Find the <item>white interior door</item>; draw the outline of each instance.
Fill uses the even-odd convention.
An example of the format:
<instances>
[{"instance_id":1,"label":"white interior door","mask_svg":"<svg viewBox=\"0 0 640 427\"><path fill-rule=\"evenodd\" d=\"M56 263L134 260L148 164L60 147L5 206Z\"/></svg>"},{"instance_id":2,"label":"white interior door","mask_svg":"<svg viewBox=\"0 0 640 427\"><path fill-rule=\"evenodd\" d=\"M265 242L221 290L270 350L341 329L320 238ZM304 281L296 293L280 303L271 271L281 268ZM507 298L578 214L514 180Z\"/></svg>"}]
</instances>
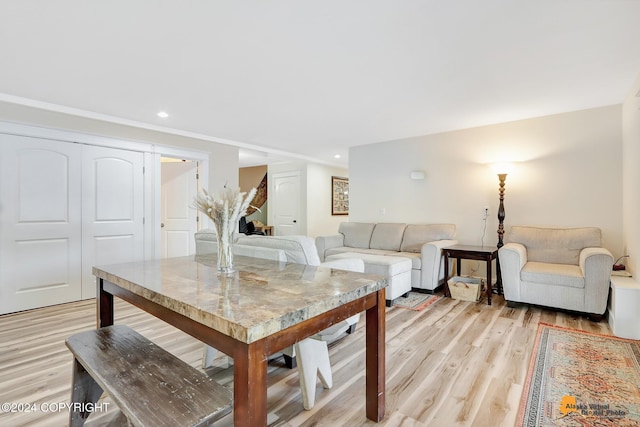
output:
<instances>
[{"instance_id":1,"label":"white interior door","mask_svg":"<svg viewBox=\"0 0 640 427\"><path fill-rule=\"evenodd\" d=\"M195 253L195 243L194 234L197 230L197 210L191 207L197 191L197 162L189 161L161 162L161 254L163 258L183 256L187 256Z\"/></svg>"},{"instance_id":2,"label":"white interior door","mask_svg":"<svg viewBox=\"0 0 640 427\"><path fill-rule=\"evenodd\" d=\"M297 172L286 172L288 173L274 174L273 179L274 183L273 188L273 201L272 205L275 229L275 235L285 236L288 235L297 235L301 234L299 221L300 209L300 174Z\"/></svg>"},{"instance_id":3,"label":"white interior door","mask_svg":"<svg viewBox=\"0 0 640 427\"><path fill-rule=\"evenodd\" d=\"M0 314L78 300L81 296L81 146L77 144L11 135L0 134Z\"/></svg>"},{"instance_id":4,"label":"white interior door","mask_svg":"<svg viewBox=\"0 0 640 427\"><path fill-rule=\"evenodd\" d=\"M143 154L139 152L94 146L84 146L82 156L82 262L83 270L82 299L96 297L95 279L92 273L92 266L143 260L144 256L143 240L144 236L143 219L144 196L143 169Z\"/></svg>"}]
</instances>

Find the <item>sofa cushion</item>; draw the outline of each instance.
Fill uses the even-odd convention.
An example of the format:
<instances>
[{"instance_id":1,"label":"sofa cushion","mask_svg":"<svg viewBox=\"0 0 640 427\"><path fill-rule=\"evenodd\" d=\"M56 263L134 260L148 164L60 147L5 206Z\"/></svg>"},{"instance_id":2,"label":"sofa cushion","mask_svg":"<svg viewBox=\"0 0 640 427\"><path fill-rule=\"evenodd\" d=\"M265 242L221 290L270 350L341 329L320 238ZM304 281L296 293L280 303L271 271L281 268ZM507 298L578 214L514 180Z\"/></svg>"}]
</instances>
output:
<instances>
[{"instance_id":1,"label":"sofa cushion","mask_svg":"<svg viewBox=\"0 0 640 427\"><path fill-rule=\"evenodd\" d=\"M344 246L355 248L359 248L368 249L370 244L372 234L375 224L371 223L342 222L339 227L339 233L344 234Z\"/></svg>"},{"instance_id":2,"label":"sofa cushion","mask_svg":"<svg viewBox=\"0 0 640 427\"><path fill-rule=\"evenodd\" d=\"M411 263L409 259L404 257L398 257L374 255L367 253L347 252L326 257L329 261L333 261L350 258L356 258L361 259L364 263L364 270L366 273L382 275L388 278L403 273L408 273L411 269Z\"/></svg>"},{"instance_id":3,"label":"sofa cushion","mask_svg":"<svg viewBox=\"0 0 640 427\"><path fill-rule=\"evenodd\" d=\"M325 261L328 256L349 252L368 253L369 253L369 250L354 248L343 246L342 247L330 248L325 251Z\"/></svg>"},{"instance_id":4,"label":"sofa cushion","mask_svg":"<svg viewBox=\"0 0 640 427\"><path fill-rule=\"evenodd\" d=\"M315 240L307 236L272 236L248 235L238 239L237 244L241 245L256 246L282 250L286 255L288 262L319 266L320 261L315 244Z\"/></svg>"},{"instance_id":5,"label":"sofa cushion","mask_svg":"<svg viewBox=\"0 0 640 427\"><path fill-rule=\"evenodd\" d=\"M376 249L367 249L348 247L344 246L342 247L332 248L325 250L325 258L328 256L348 252L361 253L365 254L380 255L389 255L393 256L394 255L398 256L400 253L396 251L392 251Z\"/></svg>"},{"instance_id":6,"label":"sofa cushion","mask_svg":"<svg viewBox=\"0 0 640 427\"><path fill-rule=\"evenodd\" d=\"M411 260L412 264L412 269L416 270L420 270L422 267L422 257L421 253L407 252L399 252L394 255L399 256L406 257Z\"/></svg>"},{"instance_id":7,"label":"sofa cushion","mask_svg":"<svg viewBox=\"0 0 640 427\"><path fill-rule=\"evenodd\" d=\"M527 250L527 260L544 263L567 264L578 265L581 250L587 247L601 247L601 229L594 227L572 228L543 228L523 226L512 226L508 238L509 242L519 243L525 246Z\"/></svg>"},{"instance_id":8,"label":"sofa cushion","mask_svg":"<svg viewBox=\"0 0 640 427\"><path fill-rule=\"evenodd\" d=\"M279 261L280 262L287 262L287 258L286 254L283 250L279 249L268 248L259 246L254 246L234 244L232 248L234 255Z\"/></svg>"},{"instance_id":9,"label":"sofa cushion","mask_svg":"<svg viewBox=\"0 0 640 427\"><path fill-rule=\"evenodd\" d=\"M215 229L211 228L202 229L194 234L195 239L195 243L196 255L200 255L207 254L217 253L217 234ZM237 233L233 233L233 242L237 241L239 237L244 235Z\"/></svg>"},{"instance_id":10,"label":"sofa cushion","mask_svg":"<svg viewBox=\"0 0 640 427\"><path fill-rule=\"evenodd\" d=\"M577 288L584 288L584 277L581 268L575 265L534 262L527 262L521 271L521 281L558 286L563 286Z\"/></svg>"},{"instance_id":11,"label":"sofa cushion","mask_svg":"<svg viewBox=\"0 0 640 427\"><path fill-rule=\"evenodd\" d=\"M380 249L385 250L400 251L400 247L402 243L403 235L407 224L399 223L379 223L374 226L369 246L372 249Z\"/></svg>"},{"instance_id":12,"label":"sofa cushion","mask_svg":"<svg viewBox=\"0 0 640 427\"><path fill-rule=\"evenodd\" d=\"M217 242L217 234L215 230L216 229L206 228L205 228L200 230L195 233L195 238L196 240L205 241L212 241Z\"/></svg>"},{"instance_id":13,"label":"sofa cushion","mask_svg":"<svg viewBox=\"0 0 640 427\"><path fill-rule=\"evenodd\" d=\"M408 224L405 229L400 250L403 252L412 252L417 253L421 252L422 245L426 243L438 240L453 239L455 236L455 225L451 224Z\"/></svg>"},{"instance_id":14,"label":"sofa cushion","mask_svg":"<svg viewBox=\"0 0 640 427\"><path fill-rule=\"evenodd\" d=\"M215 229L211 228L205 228L196 232L194 235L196 241L208 241L217 242L217 233ZM232 235L232 241L235 242L244 234L234 232Z\"/></svg>"}]
</instances>

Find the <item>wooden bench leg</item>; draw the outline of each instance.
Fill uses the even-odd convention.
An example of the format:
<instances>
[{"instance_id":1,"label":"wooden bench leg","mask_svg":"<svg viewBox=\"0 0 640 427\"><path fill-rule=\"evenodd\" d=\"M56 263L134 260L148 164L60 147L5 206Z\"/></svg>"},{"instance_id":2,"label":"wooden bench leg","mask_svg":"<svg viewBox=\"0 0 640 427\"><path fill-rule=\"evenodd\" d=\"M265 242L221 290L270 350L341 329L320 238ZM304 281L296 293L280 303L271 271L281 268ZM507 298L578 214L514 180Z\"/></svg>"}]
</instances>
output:
<instances>
[{"instance_id":1,"label":"wooden bench leg","mask_svg":"<svg viewBox=\"0 0 640 427\"><path fill-rule=\"evenodd\" d=\"M91 412L87 411L78 411L74 410L74 404L80 404L81 409L92 405L87 405L87 403L96 403L104 392L98 384L78 361L74 359L72 390L71 400L72 408L71 406L69 426L74 427L79 427L84 425Z\"/></svg>"}]
</instances>

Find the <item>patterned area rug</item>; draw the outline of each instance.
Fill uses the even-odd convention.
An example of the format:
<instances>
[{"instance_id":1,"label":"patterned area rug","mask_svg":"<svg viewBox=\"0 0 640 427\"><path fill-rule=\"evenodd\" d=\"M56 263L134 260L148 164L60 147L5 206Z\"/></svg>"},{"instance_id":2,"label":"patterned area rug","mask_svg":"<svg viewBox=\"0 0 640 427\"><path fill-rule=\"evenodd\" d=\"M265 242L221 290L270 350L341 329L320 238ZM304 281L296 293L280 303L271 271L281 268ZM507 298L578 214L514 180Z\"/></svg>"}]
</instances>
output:
<instances>
[{"instance_id":1,"label":"patterned area rug","mask_svg":"<svg viewBox=\"0 0 640 427\"><path fill-rule=\"evenodd\" d=\"M410 291L408 297L400 297L393 300L392 307L399 307L408 309L418 311L422 310L436 302L440 297L436 295Z\"/></svg>"},{"instance_id":2,"label":"patterned area rug","mask_svg":"<svg viewBox=\"0 0 640 427\"><path fill-rule=\"evenodd\" d=\"M530 427L565 426L640 426L640 341L628 340L540 323L518 416L518 425Z\"/></svg>"}]
</instances>

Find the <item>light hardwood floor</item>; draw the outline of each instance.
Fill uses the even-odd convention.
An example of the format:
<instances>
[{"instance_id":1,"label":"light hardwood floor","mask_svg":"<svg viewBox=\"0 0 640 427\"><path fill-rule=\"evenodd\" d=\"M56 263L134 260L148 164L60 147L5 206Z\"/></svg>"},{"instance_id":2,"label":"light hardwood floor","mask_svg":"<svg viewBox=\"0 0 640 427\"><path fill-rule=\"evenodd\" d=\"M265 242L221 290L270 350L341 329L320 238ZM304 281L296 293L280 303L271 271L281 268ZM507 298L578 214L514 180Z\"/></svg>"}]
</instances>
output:
<instances>
[{"instance_id":1,"label":"light hardwood floor","mask_svg":"<svg viewBox=\"0 0 640 427\"><path fill-rule=\"evenodd\" d=\"M514 425L538 323L543 322L607 334L611 333L606 321L595 323L583 317L527 306L508 308L501 297L495 295L493 306L442 298L426 310L418 312L396 307L387 308L386 351L387 371L386 416L380 426L510 426ZM68 413L65 407L56 412L41 409L69 402L71 381L71 357L64 343L65 338L76 332L95 327L95 300L91 300L0 316L0 402L35 404L35 412L0 413L0 426L62 426L67 424ZM309 412L303 409L296 370L285 369L281 357L270 361L268 398L269 426L349 426L376 425L365 418L364 402L364 319L360 320L356 333L329 346L335 385L327 391L318 384L315 408ZM117 301L115 311L116 323L126 324L199 369L202 355L202 344L178 330L124 302ZM206 372L224 385L232 387L232 368L225 368L223 354L215 367ZM93 425L99 425L118 412L112 403L106 413L97 413ZM232 426L232 417L227 417L216 425ZM110 403L108 396L102 401Z\"/></svg>"}]
</instances>

